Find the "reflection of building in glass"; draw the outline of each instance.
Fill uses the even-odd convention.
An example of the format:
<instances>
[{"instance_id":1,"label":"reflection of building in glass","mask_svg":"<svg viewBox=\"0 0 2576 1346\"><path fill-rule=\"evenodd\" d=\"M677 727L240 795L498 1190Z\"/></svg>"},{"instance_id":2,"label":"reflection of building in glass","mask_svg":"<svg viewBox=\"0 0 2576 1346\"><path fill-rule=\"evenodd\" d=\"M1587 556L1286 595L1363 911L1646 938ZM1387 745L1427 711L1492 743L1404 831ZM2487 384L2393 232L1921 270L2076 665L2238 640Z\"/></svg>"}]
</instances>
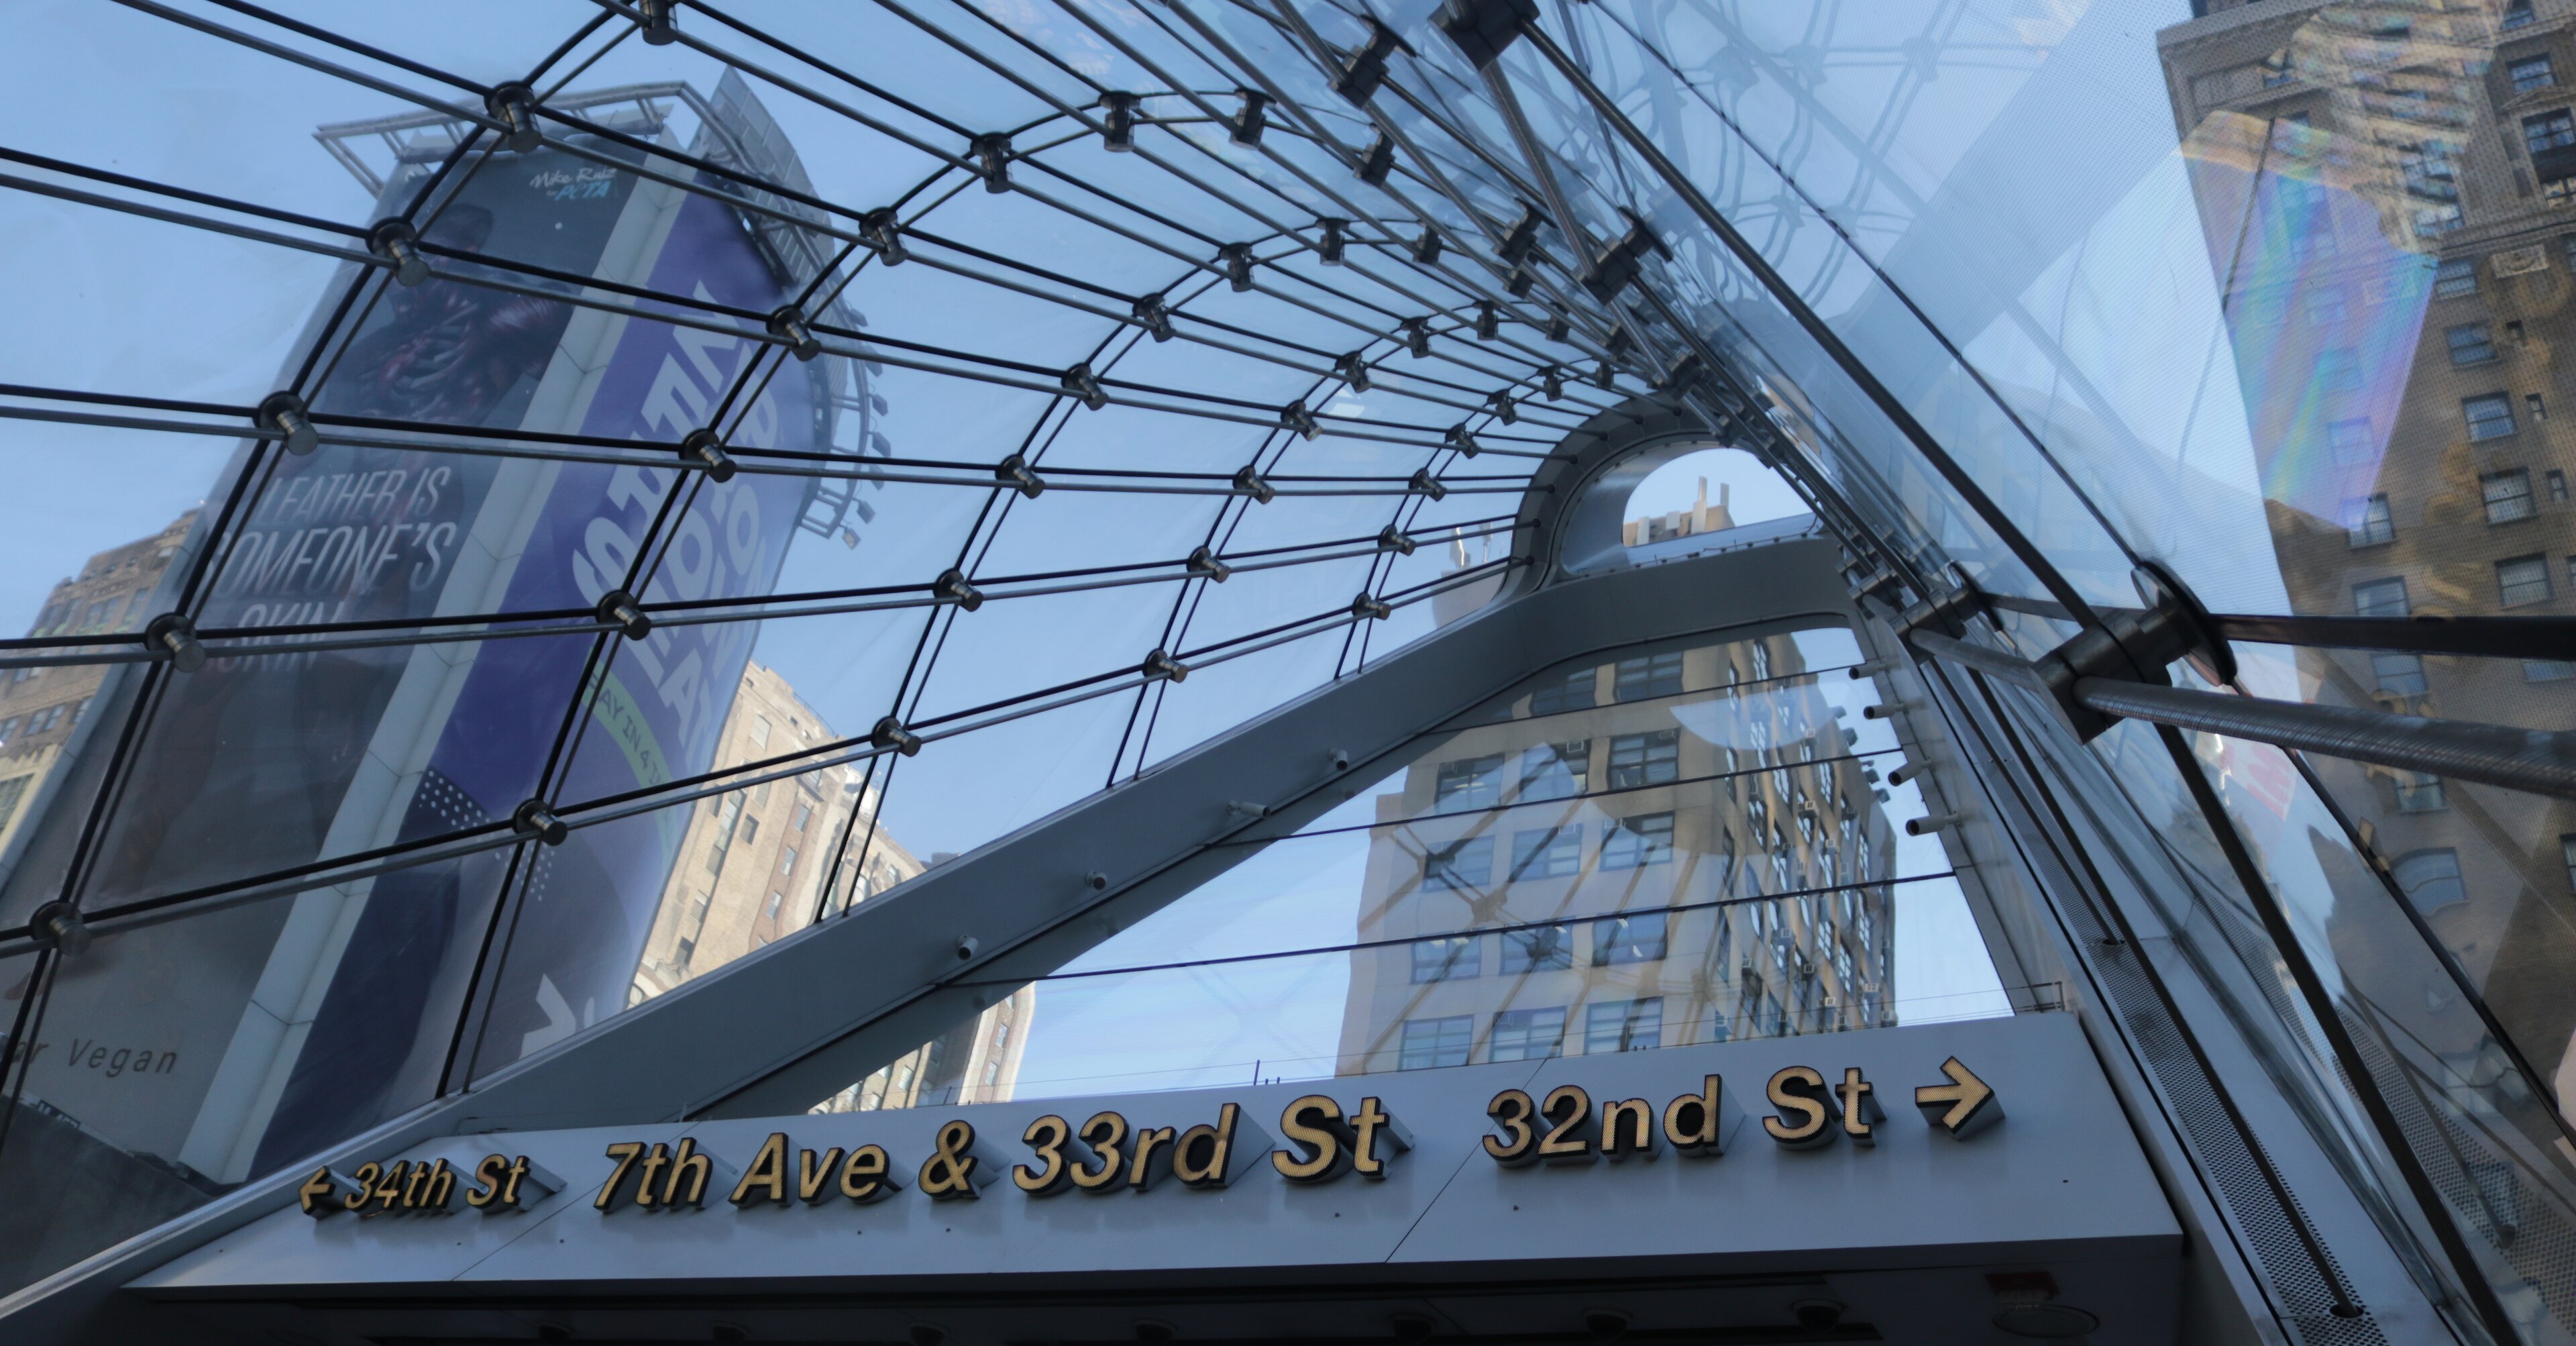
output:
<instances>
[{"instance_id":1,"label":"reflection of building in glass","mask_svg":"<svg viewBox=\"0 0 2576 1346\"><path fill-rule=\"evenodd\" d=\"M106 666L93 664L46 668L23 668L0 673L0 849L9 844L80 717L103 682ZM76 576L57 581L28 634L33 637L138 631L156 614L150 610L153 593L197 515L191 509L156 534L91 556Z\"/></svg>"},{"instance_id":2,"label":"reflection of building in glass","mask_svg":"<svg viewBox=\"0 0 2576 1346\"><path fill-rule=\"evenodd\" d=\"M948 1104L1006 1102L1013 1098L1033 1016L1036 986L1024 984L1009 996L818 1105L813 1112L865 1111Z\"/></svg>"},{"instance_id":3,"label":"reflection of building in glass","mask_svg":"<svg viewBox=\"0 0 2576 1346\"><path fill-rule=\"evenodd\" d=\"M2557 5L2450 6L2270 4L2225 6L2161 34L2159 44L2225 311L2279 564L2293 612L2384 619L2576 612L2576 515L2567 480L2576 462L2550 415L2569 411L2556 353L2576 339L2576 11ZM2404 893L2541 1076L2570 1091L2562 1062L2576 1015L2564 970L2576 956L2576 805L2321 757L2314 765ZM2553 729L2569 727L2576 666L2567 661L2300 649L2301 693L2317 701ZM2227 764L2239 786L2281 814L2292 782L2263 751ZM2369 960L2369 940L2339 927L2385 895L2364 893L2335 931L2340 957ZM2464 1050L2465 1041L2425 1041L2436 1052Z\"/></svg>"},{"instance_id":4,"label":"reflection of building in glass","mask_svg":"<svg viewBox=\"0 0 2576 1346\"><path fill-rule=\"evenodd\" d=\"M629 1003L639 1003L918 875L926 866L876 825L878 796L858 770L837 765L708 798L693 807L636 973ZM826 1110L908 1106L916 1102L1002 1102L1011 1096L1034 999L1033 987L1022 991L904 1057L826 1105ZM782 756L834 739L836 734L774 669L749 662L719 737L718 761L737 764Z\"/></svg>"},{"instance_id":5,"label":"reflection of building in glass","mask_svg":"<svg viewBox=\"0 0 2576 1346\"><path fill-rule=\"evenodd\" d=\"M1402 791L1378 797L1339 1060L1345 1074L1600 1052L1891 1024L1893 930L1888 889L1848 886L1893 873L1893 839L1869 769L1857 759L1790 636L1647 653L1552 673L1509 706L1509 717L1461 730L1405 771Z\"/></svg>"},{"instance_id":6,"label":"reflection of building in glass","mask_svg":"<svg viewBox=\"0 0 2576 1346\"><path fill-rule=\"evenodd\" d=\"M1631 548L1728 529L1734 526L1729 507L1730 486L1720 483L1718 501L1712 506L1707 497L1708 480L1702 476L1698 481L1696 503L1691 509L1629 519L1622 526L1622 541Z\"/></svg>"}]
</instances>

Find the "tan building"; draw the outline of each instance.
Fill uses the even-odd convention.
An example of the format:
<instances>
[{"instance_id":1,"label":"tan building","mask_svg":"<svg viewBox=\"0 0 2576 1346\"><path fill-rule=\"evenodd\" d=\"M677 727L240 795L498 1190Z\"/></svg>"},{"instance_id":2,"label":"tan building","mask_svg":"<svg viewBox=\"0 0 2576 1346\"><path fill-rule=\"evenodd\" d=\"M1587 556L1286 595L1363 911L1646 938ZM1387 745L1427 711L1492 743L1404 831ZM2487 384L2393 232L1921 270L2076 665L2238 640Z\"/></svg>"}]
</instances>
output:
<instances>
[{"instance_id":1,"label":"tan building","mask_svg":"<svg viewBox=\"0 0 2576 1346\"><path fill-rule=\"evenodd\" d=\"M2236 359L2290 610L2319 616L2435 617L2576 614L2576 458L2568 433L2576 362L2576 2L2549 0L2314 5L2221 4L2158 39ZM2319 757L2315 765L2436 937L2447 947L2536 1070L2571 1100L2566 1049L2576 1016L2576 804ZM2565 730L2576 710L2576 663L2303 649L2296 653L2305 694L2319 701ZM2336 941L2345 958L2374 957L2359 935Z\"/></svg>"},{"instance_id":2,"label":"tan building","mask_svg":"<svg viewBox=\"0 0 2576 1346\"><path fill-rule=\"evenodd\" d=\"M1691 509L1628 520L1622 526L1622 544L1632 547L1642 546L1729 529L1735 526L1729 508L1730 487L1720 483L1718 501L1712 506L1707 497L1708 483L1704 476L1697 480L1696 504Z\"/></svg>"},{"instance_id":3,"label":"tan building","mask_svg":"<svg viewBox=\"0 0 2576 1346\"><path fill-rule=\"evenodd\" d=\"M1650 653L1555 673L1511 704L1509 717L1460 731L1406 770L1401 790L1377 797L1338 1071L1353 1074L1854 1028L1894 1022L1889 890L1843 886L1892 874L1895 848L1870 769L1847 756L1847 739L1787 635Z\"/></svg>"},{"instance_id":4,"label":"tan building","mask_svg":"<svg viewBox=\"0 0 2576 1346\"><path fill-rule=\"evenodd\" d=\"M630 1004L642 1001L904 882L927 867L875 824L879 799L858 769L835 766L705 799L693 809L630 992ZM845 1111L928 1103L1006 1101L1016 1083L1035 991L1024 989L826 1102L819 1110ZM777 757L839 737L774 669L750 661L718 739L718 762L741 763Z\"/></svg>"},{"instance_id":5,"label":"tan building","mask_svg":"<svg viewBox=\"0 0 2576 1346\"><path fill-rule=\"evenodd\" d=\"M0 849L10 844L76 723L104 680L104 665L77 665L51 668L21 668L0 673ZM28 634L32 637L138 631L150 618L153 593L195 520L197 511L189 510L156 534L91 556L77 576L58 581Z\"/></svg>"}]
</instances>

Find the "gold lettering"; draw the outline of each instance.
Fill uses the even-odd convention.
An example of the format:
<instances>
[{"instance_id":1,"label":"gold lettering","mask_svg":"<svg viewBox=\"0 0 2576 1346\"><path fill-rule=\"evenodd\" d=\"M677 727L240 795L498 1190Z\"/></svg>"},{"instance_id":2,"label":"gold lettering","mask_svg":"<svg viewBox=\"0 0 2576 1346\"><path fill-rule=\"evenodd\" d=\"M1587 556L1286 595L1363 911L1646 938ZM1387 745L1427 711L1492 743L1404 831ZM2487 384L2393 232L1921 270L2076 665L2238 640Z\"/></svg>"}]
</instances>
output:
<instances>
[{"instance_id":1,"label":"gold lettering","mask_svg":"<svg viewBox=\"0 0 2576 1346\"><path fill-rule=\"evenodd\" d=\"M610 1144L606 1148L605 1155L618 1161L615 1168L600 1190L594 1202L595 1207L603 1212L612 1209L624 1181L645 1149L642 1143L629 1141Z\"/></svg>"},{"instance_id":2,"label":"gold lettering","mask_svg":"<svg viewBox=\"0 0 2576 1346\"><path fill-rule=\"evenodd\" d=\"M1550 1091L1540 1105L1540 1117L1555 1123L1541 1139L1537 1149L1538 1157L1545 1162L1558 1164L1589 1162L1594 1154L1591 1132L1593 1119L1589 1094L1578 1086L1564 1085Z\"/></svg>"},{"instance_id":3,"label":"gold lettering","mask_svg":"<svg viewBox=\"0 0 2576 1346\"><path fill-rule=\"evenodd\" d=\"M509 1174L508 1156L498 1153L486 1155L479 1163L473 1173L474 1185L465 1195L469 1207L481 1209L490 1205L501 1196L504 1190L505 1175Z\"/></svg>"},{"instance_id":4,"label":"gold lettering","mask_svg":"<svg viewBox=\"0 0 2576 1346\"><path fill-rule=\"evenodd\" d=\"M671 1162L669 1175L663 1192L662 1203L665 1207L682 1204L700 1208L714 1171L710 1156L697 1152L694 1137L686 1137L681 1140Z\"/></svg>"},{"instance_id":5,"label":"gold lettering","mask_svg":"<svg viewBox=\"0 0 2576 1346\"><path fill-rule=\"evenodd\" d=\"M439 1158L425 1185L419 1205L423 1209L447 1210L451 1205L457 1174L445 1158Z\"/></svg>"},{"instance_id":6,"label":"gold lettering","mask_svg":"<svg viewBox=\"0 0 2576 1346\"><path fill-rule=\"evenodd\" d=\"M887 1152L880 1146L869 1144L851 1150L840 1171L839 1188L842 1194L855 1203L865 1204L880 1200L899 1189L899 1185L890 1175L891 1166Z\"/></svg>"},{"instance_id":7,"label":"gold lettering","mask_svg":"<svg viewBox=\"0 0 2576 1346\"><path fill-rule=\"evenodd\" d=\"M1725 1138L1721 1129L1722 1077L1716 1074L1705 1075L1701 1094L1682 1094L1670 1101L1662 1111L1663 1138L1680 1154L1713 1156L1721 1153Z\"/></svg>"},{"instance_id":8,"label":"gold lettering","mask_svg":"<svg viewBox=\"0 0 2576 1346\"><path fill-rule=\"evenodd\" d=\"M1354 1136L1338 1103L1327 1095L1305 1095L1288 1104L1280 1119L1283 1137L1295 1148L1274 1150L1271 1159L1276 1170L1289 1180L1302 1183L1320 1183L1337 1177L1349 1167Z\"/></svg>"},{"instance_id":9,"label":"gold lettering","mask_svg":"<svg viewBox=\"0 0 2576 1346\"><path fill-rule=\"evenodd\" d=\"M819 1202L823 1197L843 1156L842 1148L836 1146L831 1148L818 1158L813 1150L807 1149L799 1151L798 1196L804 1202L810 1204Z\"/></svg>"},{"instance_id":10,"label":"gold lettering","mask_svg":"<svg viewBox=\"0 0 2576 1346\"><path fill-rule=\"evenodd\" d=\"M1044 1168L1033 1170L1024 1165L1014 1167L1012 1174L1014 1185L1033 1196L1057 1195L1070 1185L1070 1168L1062 1149L1072 1137L1070 1124L1060 1116L1050 1114L1035 1119L1024 1132L1023 1140L1044 1164Z\"/></svg>"},{"instance_id":11,"label":"gold lettering","mask_svg":"<svg viewBox=\"0 0 2576 1346\"><path fill-rule=\"evenodd\" d=\"M1853 1143L1866 1146L1874 1144L1874 1123L1883 1119L1883 1113L1874 1096L1873 1088L1864 1078L1859 1067L1846 1068L1844 1082L1835 1090L1841 1099L1841 1126L1844 1133Z\"/></svg>"},{"instance_id":12,"label":"gold lettering","mask_svg":"<svg viewBox=\"0 0 2576 1346\"><path fill-rule=\"evenodd\" d=\"M411 1170L404 1182L400 1204L402 1208L407 1210L420 1208L423 1204L425 1183L431 1171L430 1165L424 1163L412 1165Z\"/></svg>"},{"instance_id":13,"label":"gold lettering","mask_svg":"<svg viewBox=\"0 0 2576 1346\"><path fill-rule=\"evenodd\" d=\"M402 1196L404 1185L409 1179L413 1167L410 1161L398 1161L392 1168L384 1171L380 1179L375 1185L371 1195L378 1204L378 1213L392 1210Z\"/></svg>"},{"instance_id":14,"label":"gold lettering","mask_svg":"<svg viewBox=\"0 0 2576 1346\"><path fill-rule=\"evenodd\" d=\"M1122 1114L1112 1111L1103 1111L1087 1119L1077 1134L1079 1141L1091 1151L1096 1160L1096 1164L1071 1163L1071 1180L1077 1188L1094 1193L1110 1190L1120 1179L1123 1169L1124 1152L1122 1148L1129 1131L1129 1124Z\"/></svg>"},{"instance_id":15,"label":"gold lettering","mask_svg":"<svg viewBox=\"0 0 2576 1346\"><path fill-rule=\"evenodd\" d=\"M1636 1098L1619 1101L1603 1101L1600 1116L1600 1150L1605 1157L1616 1160L1639 1154L1652 1158L1656 1152L1655 1114L1646 1099Z\"/></svg>"},{"instance_id":16,"label":"gold lettering","mask_svg":"<svg viewBox=\"0 0 2576 1346\"><path fill-rule=\"evenodd\" d=\"M1516 1166L1532 1162L1536 1157L1536 1133L1532 1125L1536 1112L1536 1102L1525 1090L1506 1089L1495 1095L1488 1105L1487 1114L1505 1132L1502 1137L1488 1135L1483 1138L1483 1147L1488 1154L1504 1166Z\"/></svg>"},{"instance_id":17,"label":"gold lettering","mask_svg":"<svg viewBox=\"0 0 2576 1346\"><path fill-rule=\"evenodd\" d=\"M383 1167L373 1161L360 1165L351 1176L354 1189L343 1197L344 1209L362 1212L372 1196L374 1186L383 1175Z\"/></svg>"},{"instance_id":18,"label":"gold lettering","mask_svg":"<svg viewBox=\"0 0 2576 1346\"><path fill-rule=\"evenodd\" d=\"M955 1119L943 1124L935 1137L933 1154L923 1161L918 1178L920 1191L936 1200L973 1199L979 1196L977 1172L980 1157L973 1150L976 1134L972 1124L962 1119Z\"/></svg>"},{"instance_id":19,"label":"gold lettering","mask_svg":"<svg viewBox=\"0 0 2576 1346\"><path fill-rule=\"evenodd\" d=\"M344 1208L338 1200L337 1185L330 1168L326 1165L318 1168L298 1190L300 1207L305 1214L317 1218L323 1218Z\"/></svg>"},{"instance_id":20,"label":"gold lettering","mask_svg":"<svg viewBox=\"0 0 2576 1346\"><path fill-rule=\"evenodd\" d=\"M1136 1134L1136 1145L1126 1183L1132 1191L1143 1192L1170 1169L1170 1148L1178 1135L1174 1127L1140 1129Z\"/></svg>"},{"instance_id":21,"label":"gold lettering","mask_svg":"<svg viewBox=\"0 0 2576 1346\"><path fill-rule=\"evenodd\" d=\"M1180 1135L1174 1150L1172 1164L1174 1176L1186 1186L1196 1189L1222 1188L1229 1183L1231 1162L1240 1115L1239 1104L1228 1102L1221 1105L1218 1122L1213 1126L1203 1124L1191 1127Z\"/></svg>"},{"instance_id":22,"label":"gold lettering","mask_svg":"<svg viewBox=\"0 0 2576 1346\"><path fill-rule=\"evenodd\" d=\"M662 1170L670 1164L670 1151L666 1142L654 1142L639 1167L639 1183L634 1199L636 1205L645 1208L657 1207L664 1198L664 1191L659 1181Z\"/></svg>"},{"instance_id":23,"label":"gold lettering","mask_svg":"<svg viewBox=\"0 0 2576 1346\"><path fill-rule=\"evenodd\" d=\"M729 1197L729 1202L738 1207L750 1200L755 1189L762 1189L761 1199L783 1205L788 1201L786 1169L787 1135L783 1132L772 1132L767 1138Z\"/></svg>"},{"instance_id":24,"label":"gold lettering","mask_svg":"<svg viewBox=\"0 0 2576 1346\"><path fill-rule=\"evenodd\" d=\"M506 1181L501 1192L501 1204L513 1209L519 1209L523 1204L520 1194L522 1183L531 1176L532 1166L529 1156L519 1154L508 1168ZM554 1186L545 1186L554 1180L550 1176L540 1179L541 1195L557 1190Z\"/></svg>"},{"instance_id":25,"label":"gold lettering","mask_svg":"<svg viewBox=\"0 0 2576 1346\"><path fill-rule=\"evenodd\" d=\"M1830 1111L1825 1101L1825 1083L1820 1073L1809 1066L1789 1066L1772 1075L1765 1093L1779 1114L1762 1119L1766 1132L1776 1141L1787 1148L1811 1148L1831 1143L1835 1133L1828 1126Z\"/></svg>"},{"instance_id":26,"label":"gold lettering","mask_svg":"<svg viewBox=\"0 0 2576 1346\"><path fill-rule=\"evenodd\" d=\"M1359 1110L1349 1118L1353 1131L1352 1168L1363 1177L1373 1181L1384 1180L1385 1160L1379 1153L1381 1139L1395 1152L1409 1151L1412 1147L1411 1133L1382 1109L1379 1097L1365 1096Z\"/></svg>"}]
</instances>

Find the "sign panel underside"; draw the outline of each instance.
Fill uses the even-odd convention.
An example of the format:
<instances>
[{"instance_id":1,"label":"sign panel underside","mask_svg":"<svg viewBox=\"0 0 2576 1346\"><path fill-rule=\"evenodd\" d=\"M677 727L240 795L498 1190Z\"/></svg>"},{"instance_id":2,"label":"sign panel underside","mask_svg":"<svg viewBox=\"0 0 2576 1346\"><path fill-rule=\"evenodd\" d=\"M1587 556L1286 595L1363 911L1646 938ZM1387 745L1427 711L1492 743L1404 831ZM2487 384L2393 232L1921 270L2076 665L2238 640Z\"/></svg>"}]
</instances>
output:
<instances>
[{"instance_id":1,"label":"sign panel underside","mask_svg":"<svg viewBox=\"0 0 2576 1346\"><path fill-rule=\"evenodd\" d=\"M2072 1015L2046 1015L1179 1093L451 1138L353 1173L319 1174L311 1197L142 1277L132 1289L245 1329L513 1336L550 1323L582 1335L732 1330L887 1341L1159 1339L1167 1328L1198 1339L1604 1335L1664 1336L1761 1341L1767 1325L1825 1341L1985 1339L1998 1312L2039 1297L2101 1320L2092 1341L2170 1341L2180 1281L2181 1231ZM1539 1106L1534 1131L1566 1154L1515 1164L1512 1090ZM446 1162L435 1210L403 1211L396 1161L428 1171ZM1693 1103L1722 1079L1722 1154L1675 1147L1707 1129ZM1960 1128L1956 1065L1992 1093L1993 1124ZM1606 1110L1633 1098L1653 1121L1648 1148L1605 1159L1602 1141L1633 1142L1636 1118ZM971 1156L973 1195L939 1199ZM1043 1188L1051 1146L1076 1180ZM498 1191L512 1166L527 1171L512 1210ZM1220 1123L1237 1150L1210 1167ZM1171 1133L1139 1164L1138 1138ZM1343 1154L1318 1165L1319 1136Z\"/></svg>"}]
</instances>

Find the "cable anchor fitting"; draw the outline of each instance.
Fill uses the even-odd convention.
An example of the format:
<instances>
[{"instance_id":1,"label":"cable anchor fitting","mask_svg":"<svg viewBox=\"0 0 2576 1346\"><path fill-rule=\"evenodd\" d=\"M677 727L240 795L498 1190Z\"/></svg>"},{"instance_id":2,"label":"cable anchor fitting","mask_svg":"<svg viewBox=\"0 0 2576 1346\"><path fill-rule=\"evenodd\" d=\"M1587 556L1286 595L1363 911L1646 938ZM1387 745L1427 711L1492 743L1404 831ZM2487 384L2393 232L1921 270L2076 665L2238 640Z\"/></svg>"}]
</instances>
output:
<instances>
[{"instance_id":1,"label":"cable anchor fitting","mask_svg":"<svg viewBox=\"0 0 2576 1346\"><path fill-rule=\"evenodd\" d=\"M891 749L905 756L917 756L924 742L918 735L906 728L896 716L889 715L882 718L872 729L869 738L870 744L879 749Z\"/></svg>"},{"instance_id":2,"label":"cable anchor fitting","mask_svg":"<svg viewBox=\"0 0 2576 1346\"><path fill-rule=\"evenodd\" d=\"M418 248L418 233L410 222L397 216L378 221L368 232L367 250L388 265L397 284L407 288L416 287L432 277L429 260Z\"/></svg>"},{"instance_id":3,"label":"cable anchor fitting","mask_svg":"<svg viewBox=\"0 0 2576 1346\"><path fill-rule=\"evenodd\" d=\"M207 662L207 656L190 618L180 612L168 612L154 618L146 625L144 632L145 645L157 656L166 656L175 671L192 674L201 671Z\"/></svg>"},{"instance_id":4,"label":"cable anchor fitting","mask_svg":"<svg viewBox=\"0 0 2576 1346\"><path fill-rule=\"evenodd\" d=\"M623 589L612 589L601 597L595 609L600 621L618 628L622 636L631 641L640 641L648 637L654 627L651 616L643 611L634 595Z\"/></svg>"},{"instance_id":5,"label":"cable anchor fitting","mask_svg":"<svg viewBox=\"0 0 2576 1346\"><path fill-rule=\"evenodd\" d=\"M808 319L799 307L791 304L777 309L768 317L767 328L770 334L780 339L799 361L812 361L824 351L821 342L811 329Z\"/></svg>"},{"instance_id":6,"label":"cable anchor fitting","mask_svg":"<svg viewBox=\"0 0 2576 1346\"><path fill-rule=\"evenodd\" d=\"M293 393L281 391L270 395L258 405L254 421L263 428L281 432L285 451L298 456L310 455L319 448L318 430L310 419L305 402Z\"/></svg>"},{"instance_id":7,"label":"cable anchor fitting","mask_svg":"<svg viewBox=\"0 0 2576 1346\"><path fill-rule=\"evenodd\" d=\"M720 484L730 481L737 471L737 465L723 447L713 429L701 428L690 433L681 443L677 454L685 464L704 469L711 480Z\"/></svg>"},{"instance_id":8,"label":"cable anchor fitting","mask_svg":"<svg viewBox=\"0 0 2576 1346\"><path fill-rule=\"evenodd\" d=\"M1032 472L1021 454L1013 453L995 468L996 480L1013 485L1025 498L1034 499L1043 493L1048 483Z\"/></svg>"}]
</instances>

